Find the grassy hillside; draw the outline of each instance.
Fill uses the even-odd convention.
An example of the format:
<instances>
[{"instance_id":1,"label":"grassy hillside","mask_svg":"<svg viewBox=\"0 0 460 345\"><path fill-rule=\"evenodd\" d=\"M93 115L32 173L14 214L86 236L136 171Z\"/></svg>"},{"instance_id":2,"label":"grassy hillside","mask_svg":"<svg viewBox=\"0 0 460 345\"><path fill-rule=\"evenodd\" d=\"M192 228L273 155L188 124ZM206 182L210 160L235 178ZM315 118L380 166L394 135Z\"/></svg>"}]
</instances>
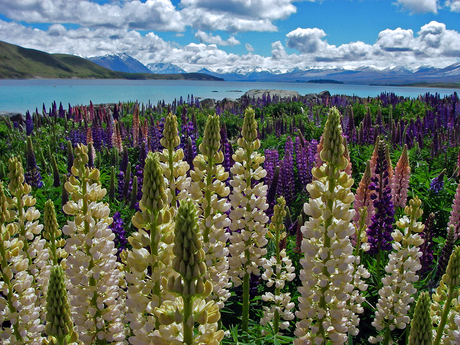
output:
<instances>
[{"instance_id":1,"label":"grassy hillside","mask_svg":"<svg viewBox=\"0 0 460 345\"><path fill-rule=\"evenodd\" d=\"M128 73L116 72L98 65L88 60L73 55L59 54L49 54L45 52L26 48L0 41L0 79L52 78L90 78L113 79L163 79L214 80L223 80L221 79L203 74L195 73L176 75L168 75L141 73Z\"/></svg>"}]
</instances>

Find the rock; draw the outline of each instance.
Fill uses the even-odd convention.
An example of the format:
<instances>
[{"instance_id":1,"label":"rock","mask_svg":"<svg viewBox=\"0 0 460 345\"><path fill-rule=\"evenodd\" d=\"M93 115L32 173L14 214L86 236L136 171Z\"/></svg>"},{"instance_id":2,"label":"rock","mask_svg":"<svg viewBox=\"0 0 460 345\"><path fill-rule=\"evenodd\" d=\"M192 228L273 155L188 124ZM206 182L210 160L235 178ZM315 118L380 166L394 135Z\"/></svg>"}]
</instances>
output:
<instances>
[{"instance_id":1,"label":"rock","mask_svg":"<svg viewBox=\"0 0 460 345\"><path fill-rule=\"evenodd\" d=\"M286 98L300 97L300 94L296 91L288 90L266 89L253 89L248 91L241 97L254 98L262 98L264 94L267 96L269 95L272 100L275 95L281 99Z\"/></svg>"},{"instance_id":2,"label":"rock","mask_svg":"<svg viewBox=\"0 0 460 345\"><path fill-rule=\"evenodd\" d=\"M323 98L327 97L330 98L331 96L330 92L326 90L321 92L318 95L318 97Z\"/></svg>"},{"instance_id":3,"label":"rock","mask_svg":"<svg viewBox=\"0 0 460 345\"><path fill-rule=\"evenodd\" d=\"M214 99L208 98L207 99L203 99L200 103L201 108L208 109L215 109L216 105L216 101Z\"/></svg>"},{"instance_id":4,"label":"rock","mask_svg":"<svg viewBox=\"0 0 460 345\"><path fill-rule=\"evenodd\" d=\"M12 122L16 122L19 124L25 122L25 117L23 114L16 112L12 112L0 111L0 116L2 116L9 117Z\"/></svg>"}]
</instances>

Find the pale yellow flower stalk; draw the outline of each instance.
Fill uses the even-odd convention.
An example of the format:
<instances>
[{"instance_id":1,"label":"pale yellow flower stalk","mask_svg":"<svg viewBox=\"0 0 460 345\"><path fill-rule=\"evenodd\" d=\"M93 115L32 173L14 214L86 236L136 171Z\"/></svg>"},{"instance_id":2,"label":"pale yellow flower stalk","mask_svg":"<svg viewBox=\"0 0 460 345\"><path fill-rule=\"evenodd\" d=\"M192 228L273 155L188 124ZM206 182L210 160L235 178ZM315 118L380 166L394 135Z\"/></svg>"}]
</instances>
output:
<instances>
[{"instance_id":1,"label":"pale yellow flower stalk","mask_svg":"<svg viewBox=\"0 0 460 345\"><path fill-rule=\"evenodd\" d=\"M188 345L201 344L219 345L224 335L224 330L218 330L218 322L220 318L219 306L213 301L207 303L203 300L212 292L212 284L204 277L206 272L205 255L198 232L196 209L192 200L182 201L175 218L174 255L172 265L178 276L168 278L168 289L179 297L171 301L165 301L155 312L161 325L154 333L155 337L152 344L158 345L169 344L183 344ZM195 324L200 325L195 330Z\"/></svg>"},{"instance_id":2,"label":"pale yellow flower stalk","mask_svg":"<svg viewBox=\"0 0 460 345\"><path fill-rule=\"evenodd\" d=\"M231 285L228 274L228 250L227 246L228 234L226 230L230 223L229 217L224 213L230 209L230 204L227 199L230 190L225 183L229 175L221 164L224 158L223 154L220 150L220 123L218 115L210 115L207 120L203 140L199 147L200 153L194 158L194 170L190 172L192 181L189 191L192 199L196 202L198 213L198 223L205 253L205 260L207 267L205 276L213 285L213 292L209 297L217 302L220 308L224 308L224 303L230 296L229 289Z\"/></svg>"},{"instance_id":3,"label":"pale yellow flower stalk","mask_svg":"<svg viewBox=\"0 0 460 345\"><path fill-rule=\"evenodd\" d=\"M262 278L267 281L267 287L275 286L275 293L265 292L261 299L265 302L270 302L269 306L263 306L263 317L261 320L261 325L271 325L276 335L281 330L289 329L289 321L294 319L294 314L292 310L295 306L291 299L290 293L282 292L284 288L286 281L292 281L295 277L295 268L287 254L285 249L280 250L280 243L286 236L284 221L286 214L285 208L286 204L284 197L278 197L277 203L274 207L274 211L269 228L270 229L269 236L274 239L275 253L264 265L265 271L262 275Z\"/></svg>"},{"instance_id":4,"label":"pale yellow flower stalk","mask_svg":"<svg viewBox=\"0 0 460 345\"><path fill-rule=\"evenodd\" d=\"M260 275L260 269L264 264L267 251L265 247L268 241L266 237L267 229L265 225L269 219L264 211L269 207L266 201L267 187L264 183L259 181L266 176L266 170L262 167L265 157L256 151L260 148L260 141L257 137L257 124L254 109L246 108L241 136L238 140L239 147L233 156L235 162L231 169L233 177L230 183L233 189L230 195L231 210L230 215L231 223L229 227L231 231L229 250L230 254L229 263L229 275L235 287L243 284L243 303L242 330L247 332L249 319L249 279L251 274Z\"/></svg>"},{"instance_id":5,"label":"pale yellow flower stalk","mask_svg":"<svg viewBox=\"0 0 460 345\"><path fill-rule=\"evenodd\" d=\"M70 281L69 292L71 309L76 331L81 341L86 344L127 344L126 337L126 327L123 321L125 306L120 297L122 292L120 286L124 284L124 279L116 257L117 250L114 244L115 235L109 227L112 221L108 205L99 201L106 195L106 190L102 188L99 179L100 174L98 170L87 166L88 160L87 147L79 144L75 150L71 176L64 186L69 193L70 200L63 206L64 213L74 217L63 227L62 232L67 236L65 249L69 254L65 261L66 272Z\"/></svg>"},{"instance_id":6,"label":"pale yellow flower stalk","mask_svg":"<svg viewBox=\"0 0 460 345\"><path fill-rule=\"evenodd\" d=\"M416 197L409 202L409 205L404 208L405 216L398 220L396 224L398 228L391 234L394 240L392 246L394 250L389 256L389 262L385 268L386 276L382 279L383 285L379 292L379 299L376 308L377 309L374 320L372 324L378 332L377 336L368 338L370 343L382 343L385 345L392 343L391 332L396 328L405 329L410 320L408 313L410 306L414 299L413 297L416 292L414 284L420 277L415 273L421 268L420 259L422 255L418 247L424 242L419 233L424 230L424 225L416 220L422 216L421 203L420 199Z\"/></svg>"},{"instance_id":7,"label":"pale yellow flower stalk","mask_svg":"<svg viewBox=\"0 0 460 345\"><path fill-rule=\"evenodd\" d=\"M174 223L172 221L172 211L167 202L168 198L165 179L159 161L158 153L149 152L145 162L143 182L143 196L139 204L140 211L133 216L132 222L138 230L132 233L128 239L133 249L125 253L127 257L125 261L130 272L126 274L128 287L126 304L129 310L126 318L130 325L133 335L129 340L131 344L150 344L153 340L153 330L159 327L159 323L153 311L160 306L165 299L171 299L170 295L161 283L162 276L166 278L172 275L173 271L171 266Z\"/></svg>"},{"instance_id":8,"label":"pale yellow flower stalk","mask_svg":"<svg viewBox=\"0 0 460 345\"><path fill-rule=\"evenodd\" d=\"M175 149L180 143L180 138L178 134L178 125L176 115L169 113L165 120L163 134L163 138L160 139L160 143L164 148L162 152L160 152L160 160L165 176L168 180L169 194L169 202L174 211L177 210L178 206L177 201L184 199L189 196L187 190L190 184L190 177L187 177L187 172L190 168L189 164L183 160L184 156L184 153L182 149L176 150Z\"/></svg>"},{"instance_id":9,"label":"pale yellow flower stalk","mask_svg":"<svg viewBox=\"0 0 460 345\"><path fill-rule=\"evenodd\" d=\"M24 180L24 173L21 162L16 158L10 158L9 163L9 175L10 179L9 190L13 198L6 197L1 184L0 197L2 209L1 222L0 256L2 272L2 278L0 282L0 288L6 298L2 298L0 302L0 322L9 321L12 327L0 330L0 339L4 339L4 344L33 344L41 342L42 338L41 334L43 327L40 317L44 307L43 298L47 283L47 269L48 251L44 248L45 240L39 236L43 226L38 224L39 213L34 207L35 199L29 195L31 188Z\"/></svg>"},{"instance_id":10,"label":"pale yellow flower stalk","mask_svg":"<svg viewBox=\"0 0 460 345\"><path fill-rule=\"evenodd\" d=\"M434 338L433 345L448 344L458 344L457 340L460 338L460 320L458 316L460 315L460 247L456 246L452 252L446 271L436 291L432 296L433 301L431 307L431 316L434 326Z\"/></svg>"},{"instance_id":11,"label":"pale yellow flower stalk","mask_svg":"<svg viewBox=\"0 0 460 345\"><path fill-rule=\"evenodd\" d=\"M410 333L408 343L408 345L432 345L432 323L430 315L430 309L431 301L429 293L423 290L418 298L415 309L413 317L411 323Z\"/></svg>"},{"instance_id":12,"label":"pale yellow flower stalk","mask_svg":"<svg viewBox=\"0 0 460 345\"><path fill-rule=\"evenodd\" d=\"M343 156L344 149L339 110L333 106L330 110L323 135L323 148L320 154L323 165L311 171L317 180L306 186L311 198L304 206L304 211L310 217L301 228L304 237L301 246L304 257L301 261L300 279L303 285L297 289L300 293L298 310L295 314L299 320L296 325L294 344L343 344L348 340L348 336L350 324L349 319L354 312L359 312L359 308L351 308L347 301L352 297L353 290L360 287L353 287L354 279L354 266L355 258L350 238L355 232L355 228L351 222L355 212L350 207L354 197L350 190L354 182L345 171L349 161Z\"/></svg>"}]
</instances>

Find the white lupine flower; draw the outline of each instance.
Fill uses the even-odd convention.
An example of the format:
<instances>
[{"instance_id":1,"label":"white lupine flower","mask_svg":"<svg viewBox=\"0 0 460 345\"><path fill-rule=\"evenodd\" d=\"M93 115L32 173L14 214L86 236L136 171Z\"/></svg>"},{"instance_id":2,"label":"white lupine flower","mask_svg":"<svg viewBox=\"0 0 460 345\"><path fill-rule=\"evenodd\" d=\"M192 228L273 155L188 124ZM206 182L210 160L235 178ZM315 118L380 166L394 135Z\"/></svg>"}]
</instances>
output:
<instances>
[{"instance_id":1,"label":"white lupine flower","mask_svg":"<svg viewBox=\"0 0 460 345\"><path fill-rule=\"evenodd\" d=\"M69 291L70 297L69 301L75 325L75 331L79 334L79 339L85 343L91 343L95 338L118 344L127 344L125 339L126 329L122 319L125 313L125 307L121 300L123 293L120 287L124 285L124 280L121 268L116 259L116 249L113 241L114 235L109 227L113 219L108 217L109 211L107 205L98 201L107 193L97 182L89 183L98 180L99 172L95 169L91 170L85 166L88 159L86 147L79 145L75 151L75 159L72 171L79 176L80 180L71 177L70 181L66 185L68 191L72 190L72 198L79 202L67 204L66 210L70 210L75 216L75 221L69 221L62 231L70 237L66 241L65 250L70 254L65 261L66 271L70 281Z\"/></svg>"},{"instance_id":2,"label":"white lupine flower","mask_svg":"<svg viewBox=\"0 0 460 345\"><path fill-rule=\"evenodd\" d=\"M379 333L383 331L383 333L376 337L370 337L369 340L373 344L383 337L388 336L385 332L392 332L395 328L404 329L410 321L408 314L411 304L414 300L413 296L416 292L413 283L419 280L416 272L421 268L420 261L422 254L419 250L418 246L423 242L419 234L425 226L416 220L422 215L423 211L420 209L421 201L416 197L409 202L404 211L406 215L397 222L399 229L395 230L392 234L394 241L392 245L394 250L389 256L389 261L385 269L387 274L382 280L383 285L379 292L380 297L377 303L375 317L372 325Z\"/></svg>"},{"instance_id":3,"label":"white lupine flower","mask_svg":"<svg viewBox=\"0 0 460 345\"><path fill-rule=\"evenodd\" d=\"M224 158L223 153L219 150L220 144L220 128L219 115L210 115L207 120L203 140L199 147L201 153L194 158L194 169L190 174L192 179L191 188L191 194L197 206L198 224L205 254L205 260L207 267L205 278L213 284L213 292L206 300L214 300L223 309L225 301L230 297L229 289L231 285L227 272L229 267L228 258L229 251L226 244L229 236L226 229L230 224L230 220L224 212L228 211L231 206L227 198L229 190L225 183L229 176L221 164Z\"/></svg>"},{"instance_id":4,"label":"white lupine flower","mask_svg":"<svg viewBox=\"0 0 460 345\"><path fill-rule=\"evenodd\" d=\"M356 232L351 221L355 212L349 208L354 198L350 190L353 180L343 171L349 162L343 157L344 148L341 135L340 116L336 108L331 108L323 137L323 149L320 156L325 163L319 168L314 168L312 172L317 180L307 186L311 198L304 206L305 213L310 217L301 228L303 239L301 246L304 258L300 260L302 267L300 274L302 285L298 289L301 295L299 299L299 309L296 313L297 319L295 334L298 338L294 340L294 345L311 344L344 344L348 339L348 332L356 333L359 320L355 314L363 311L359 303L363 300L353 283L366 288L361 279L361 275L354 272L355 259L349 237Z\"/></svg>"}]
</instances>

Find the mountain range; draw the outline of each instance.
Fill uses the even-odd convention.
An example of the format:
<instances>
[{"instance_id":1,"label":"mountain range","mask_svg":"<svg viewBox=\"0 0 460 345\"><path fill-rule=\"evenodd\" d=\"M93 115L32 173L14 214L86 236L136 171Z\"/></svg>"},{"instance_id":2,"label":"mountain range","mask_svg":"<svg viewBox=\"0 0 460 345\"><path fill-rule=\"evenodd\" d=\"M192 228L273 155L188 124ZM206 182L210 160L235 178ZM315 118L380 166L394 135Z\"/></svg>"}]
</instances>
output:
<instances>
[{"instance_id":1,"label":"mountain range","mask_svg":"<svg viewBox=\"0 0 460 345\"><path fill-rule=\"evenodd\" d=\"M73 55L63 54L49 54L45 52L33 49L26 48L0 41L0 79L19 79L42 78L87 78L110 79L159 79L188 80L222 80L222 79L199 73L167 74L161 73L153 73L138 61L125 54L121 55L120 60L125 59L125 65L129 67L128 71L116 71L99 65L87 59ZM138 70L133 69L137 66Z\"/></svg>"},{"instance_id":2,"label":"mountain range","mask_svg":"<svg viewBox=\"0 0 460 345\"><path fill-rule=\"evenodd\" d=\"M383 69L365 65L357 68L309 68L305 69L295 68L283 71L258 67L237 67L221 69L217 68L203 68L197 72L223 79L227 81L248 81L271 82L300 82L357 84L368 85L376 84L383 85L395 85L447 83L451 84L455 87L460 86L460 72L460 62L443 68L437 68L429 66L423 66L413 69L409 69L402 66L394 66ZM133 72L138 71L141 65L151 73L166 74L181 74L187 72L180 67L170 63L150 63L145 66L125 53L91 58L94 62L117 71ZM110 68L106 61L111 61Z\"/></svg>"}]
</instances>

